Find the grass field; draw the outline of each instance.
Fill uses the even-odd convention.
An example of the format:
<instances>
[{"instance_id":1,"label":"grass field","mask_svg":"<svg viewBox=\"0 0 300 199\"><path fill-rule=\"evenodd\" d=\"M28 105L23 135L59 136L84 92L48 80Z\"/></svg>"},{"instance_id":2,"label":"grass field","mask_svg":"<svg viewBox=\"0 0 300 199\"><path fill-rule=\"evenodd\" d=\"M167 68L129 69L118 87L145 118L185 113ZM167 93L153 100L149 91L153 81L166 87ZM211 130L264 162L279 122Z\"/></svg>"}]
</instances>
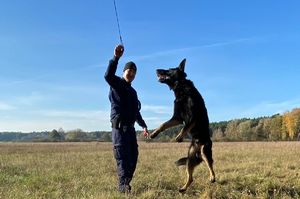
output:
<instances>
[{"instance_id":1,"label":"grass field","mask_svg":"<svg viewBox=\"0 0 300 199\"><path fill-rule=\"evenodd\" d=\"M185 178L185 167L175 167L174 161L187 154L188 143L139 143L140 154L136 172L132 182L133 192L128 196L120 194L116 191L117 180L115 161L113 157L111 143L0 143L0 199L17 198L126 198L230 198L300 198L300 142L279 142L213 143L213 154L215 161L216 183L209 184L209 173L205 164L201 164L194 172L194 182L187 192L183 195L178 192L178 188L183 185Z\"/></svg>"}]
</instances>

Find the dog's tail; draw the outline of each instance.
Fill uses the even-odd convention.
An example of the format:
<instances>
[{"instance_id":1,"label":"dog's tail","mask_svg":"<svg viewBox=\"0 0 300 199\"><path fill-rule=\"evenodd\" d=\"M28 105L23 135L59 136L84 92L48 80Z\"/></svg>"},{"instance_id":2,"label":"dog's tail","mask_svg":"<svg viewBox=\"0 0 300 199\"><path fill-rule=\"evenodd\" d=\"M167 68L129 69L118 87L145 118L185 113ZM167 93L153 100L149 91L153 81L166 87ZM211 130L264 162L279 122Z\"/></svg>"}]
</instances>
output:
<instances>
[{"instance_id":1,"label":"dog's tail","mask_svg":"<svg viewBox=\"0 0 300 199\"><path fill-rule=\"evenodd\" d=\"M201 163L202 162L202 158L198 156L193 156L195 157L192 157L188 158L190 157L185 157L181 158L175 162L176 166L180 166L188 164L187 163L188 160L192 165L197 165Z\"/></svg>"},{"instance_id":2,"label":"dog's tail","mask_svg":"<svg viewBox=\"0 0 300 199\"><path fill-rule=\"evenodd\" d=\"M179 166L186 165L188 158L186 157L182 157L184 158L181 158L175 162L176 166Z\"/></svg>"}]
</instances>

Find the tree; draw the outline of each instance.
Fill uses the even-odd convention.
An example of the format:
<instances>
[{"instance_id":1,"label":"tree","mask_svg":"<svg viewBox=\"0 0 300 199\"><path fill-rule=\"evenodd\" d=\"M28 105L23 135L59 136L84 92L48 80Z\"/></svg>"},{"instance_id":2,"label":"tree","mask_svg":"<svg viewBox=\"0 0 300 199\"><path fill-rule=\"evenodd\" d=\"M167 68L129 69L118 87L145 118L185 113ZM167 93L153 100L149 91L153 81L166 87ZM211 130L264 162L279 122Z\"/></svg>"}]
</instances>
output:
<instances>
[{"instance_id":1,"label":"tree","mask_svg":"<svg viewBox=\"0 0 300 199\"><path fill-rule=\"evenodd\" d=\"M285 113L283 116L283 122L287 130L287 135L291 140L295 139L300 131L300 109L298 108L296 109L294 109L290 112Z\"/></svg>"},{"instance_id":2,"label":"tree","mask_svg":"<svg viewBox=\"0 0 300 199\"><path fill-rule=\"evenodd\" d=\"M102 135L101 140L105 142L111 142L112 141L111 134L110 132L102 132Z\"/></svg>"},{"instance_id":3,"label":"tree","mask_svg":"<svg viewBox=\"0 0 300 199\"><path fill-rule=\"evenodd\" d=\"M212 136L213 140L218 141L223 141L225 138L225 134L222 130L221 128L217 128L217 129L212 130L214 129L211 130L213 131Z\"/></svg>"},{"instance_id":4,"label":"tree","mask_svg":"<svg viewBox=\"0 0 300 199\"><path fill-rule=\"evenodd\" d=\"M59 128L58 131L59 135L60 133L61 140L65 140L65 130L64 132L63 128Z\"/></svg>"},{"instance_id":5,"label":"tree","mask_svg":"<svg viewBox=\"0 0 300 199\"><path fill-rule=\"evenodd\" d=\"M68 131L66 135L66 140L73 141L84 141L87 137L86 131L85 133L84 131L80 129L76 129L74 130Z\"/></svg>"},{"instance_id":6,"label":"tree","mask_svg":"<svg viewBox=\"0 0 300 199\"><path fill-rule=\"evenodd\" d=\"M219 141L227 139L226 138L225 132L227 127L227 126L229 122L225 121L219 121L221 122L216 122L210 123L210 129L213 140Z\"/></svg>"},{"instance_id":7,"label":"tree","mask_svg":"<svg viewBox=\"0 0 300 199\"><path fill-rule=\"evenodd\" d=\"M248 121L241 122L238 126L238 137L239 137L243 140L247 141L251 140L251 135L252 137L253 133L251 126L251 120L246 120Z\"/></svg>"},{"instance_id":8,"label":"tree","mask_svg":"<svg viewBox=\"0 0 300 199\"><path fill-rule=\"evenodd\" d=\"M267 133L269 139L275 141L282 139L286 139L286 137L283 130L282 120L282 116L278 115L275 116L267 119L265 119L264 125L264 129Z\"/></svg>"},{"instance_id":9,"label":"tree","mask_svg":"<svg viewBox=\"0 0 300 199\"><path fill-rule=\"evenodd\" d=\"M229 122L226 128L225 134L228 139L231 140L238 140L240 139L239 136L238 128L237 128L240 122L239 120L233 120Z\"/></svg>"},{"instance_id":10,"label":"tree","mask_svg":"<svg viewBox=\"0 0 300 199\"><path fill-rule=\"evenodd\" d=\"M49 137L51 141L58 141L62 140L61 136L58 132L58 131L54 129L49 133Z\"/></svg>"},{"instance_id":11,"label":"tree","mask_svg":"<svg viewBox=\"0 0 300 199\"><path fill-rule=\"evenodd\" d=\"M256 140L260 141L265 140L267 139L267 135L265 131L264 130L264 119L260 119L257 125L254 129L254 133L253 131L254 134L252 138L252 140Z\"/></svg>"}]
</instances>

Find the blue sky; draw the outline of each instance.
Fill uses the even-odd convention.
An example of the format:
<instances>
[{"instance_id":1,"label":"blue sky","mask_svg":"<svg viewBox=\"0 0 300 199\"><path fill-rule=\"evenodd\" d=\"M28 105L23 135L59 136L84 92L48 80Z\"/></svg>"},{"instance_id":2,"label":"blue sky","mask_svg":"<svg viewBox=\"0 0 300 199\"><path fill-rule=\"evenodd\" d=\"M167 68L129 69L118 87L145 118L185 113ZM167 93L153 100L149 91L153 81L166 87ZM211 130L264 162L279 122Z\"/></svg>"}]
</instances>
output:
<instances>
[{"instance_id":1,"label":"blue sky","mask_svg":"<svg viewBox=\"0 0 300 199\"><path fill-rule=\"evenodd\" d=\"M228 0L224 1L204 0L181 1L161 0L144 1L132 0L125 1L117 0L118 11L125 52L119 64L118 75L122 75L123 64L131 60L137 64L138 72L133 84L138 93L142 106L141 112L150 130L171 117L174 97L168 87L157 82L154 69L176 67L183 58L187 58L186 72L205 99L211 122L247 117L270 116L277 113L283 113L300 106L299 80L300 72L300 1L294 0L285 1L269 0ZM112 58L114 48L119 42L118 30L114 11L113 0L43 0L15 0L7 1L1 0L0 8L0 131L20 131L25 132L49 130L61 128L68 130L79 128L87 131L102 130L110 130L109 116L110 106L108 99L108 86L103 78L109 59ZM137 130L141 129L136 124Z\"/></svg>"}]
</instances>

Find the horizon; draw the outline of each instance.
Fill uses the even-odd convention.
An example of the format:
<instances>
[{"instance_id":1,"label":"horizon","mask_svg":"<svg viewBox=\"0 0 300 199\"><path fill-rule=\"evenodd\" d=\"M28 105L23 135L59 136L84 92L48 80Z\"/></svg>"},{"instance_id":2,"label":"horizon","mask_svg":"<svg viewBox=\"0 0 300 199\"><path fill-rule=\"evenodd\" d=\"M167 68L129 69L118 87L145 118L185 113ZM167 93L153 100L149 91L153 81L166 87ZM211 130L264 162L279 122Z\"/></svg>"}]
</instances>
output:
<instances>
[{"instance_id":1,"label":"horizon","mask_svg":"<svg viewBox=\"0 0 300 199\"><path fill-rule=\"evenodd\" d=\"M0 131L0 133L35 133L50 132L54 130L60 131L58 130L63 130L64 133L67 133L71 131L78 130L82 130L82 131L87 133L98 132L110 132L111 130L112 129L106 130L101 130L85 131L84 130L79 128L69 129L66 130L61 127L59 128L50 130L38 131L23 132L21 131ZM278 115L283 116L285 113L290 112L296 109L299 109L300 107L296 107L284 113L278 113L268 116L262 116L251 118L245 118L247 117L241 118L234 118L229 120L217 121L211 122L210 120L209 124L215 123L228 122L234 121L237 120L244 120L242 119L251 120L265 118L270 118L276 115ZM144 130L140 129L136 131L139 132L144 132L142 131ZM147 129L150 130L156 130L154 129ZM177 125L178 126L181 124Z\"/></svg>"},{"instance_id":2,"label":"horizon","mask_svg":"<svg viewBox=\"0 0 300 199\"><path fill-rule=\"evenodd\" d=\"M187 58L185 70L187 74L187 79L191 80L204 98L211 123L221 121L243 118L269 117L275 114L282 114L300 106L300 86L298 82L300 71L300 28L298 20L300 16L298 10L300 2L293 0L288 3L275 2L270 0L245 2L230 0L225 2L197 1L186 2L162 1L141 2L136 0L131 2L116 1L125 52L119 63L116 75L121 76L124 64L131 60L136 63L138 70L133 85L137 92L142 105L141 113L149 129L154 129L172 116L174 96L167 86L159 83L155 73L156 68L165 68L176 67L182 59ZM81 129L88 132L95 131L110 131L110 103L108 97L109 87L103 77L109 61L112 57L115 46L119 43L119 37L113 1L75 1L67 0L63 2L57 0L45 1L30 0L30 2L17 1L19 3L4 1L0 2L0 39L0 123L0 132L30 132L48 131L61 128L65 130ZM142 130L136 123L136 130Z\"/></svg>"}]
</instances>

